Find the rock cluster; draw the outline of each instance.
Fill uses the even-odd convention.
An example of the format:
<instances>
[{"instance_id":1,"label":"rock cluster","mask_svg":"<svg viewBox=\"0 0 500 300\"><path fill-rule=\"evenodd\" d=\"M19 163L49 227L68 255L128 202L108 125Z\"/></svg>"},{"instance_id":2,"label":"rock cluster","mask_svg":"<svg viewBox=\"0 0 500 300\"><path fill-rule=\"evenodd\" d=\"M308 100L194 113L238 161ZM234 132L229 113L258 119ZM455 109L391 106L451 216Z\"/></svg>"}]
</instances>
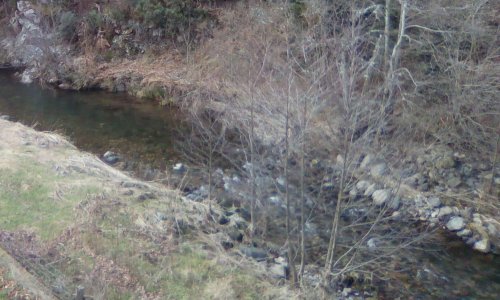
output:
<instances>
[{"instance_id":1,"label":"rock cluster","mask_svg":"<svg viewBox=\"0 0 500 300\"><path fill-rule=\"evenodd\" d=\"M386 180L391 176L385 163L375 160L372 155L366 155L359 167L359 172L363 177L348 194L352 195L360 195L372 198L374 205L381 206L385 205L394 210L399 210L395 213L427 222L431 227L440 226L455 234L462 239L475 250L485 253L500 253L500 227L499 216L489 216L474 211L473 207L450 205L445 205L440 197L435 196L437 192L445 195L447 191L455 194L459 192L470 193L470 191L476 192L480 187L480 183L486 179L493 183L496 189L499 189L500 177L496 174L492 174L490 170L482 164L472 164L463 162L463 157L446 148L438 147L416 158L416 166L408 163L406 173L402 174L404 178L402 183L408 188L403 191L398 185L397 180ZM400 195L393 195L397 189ZM383 173L385 180L380 180Z\"/></svg>"}]
</instances>

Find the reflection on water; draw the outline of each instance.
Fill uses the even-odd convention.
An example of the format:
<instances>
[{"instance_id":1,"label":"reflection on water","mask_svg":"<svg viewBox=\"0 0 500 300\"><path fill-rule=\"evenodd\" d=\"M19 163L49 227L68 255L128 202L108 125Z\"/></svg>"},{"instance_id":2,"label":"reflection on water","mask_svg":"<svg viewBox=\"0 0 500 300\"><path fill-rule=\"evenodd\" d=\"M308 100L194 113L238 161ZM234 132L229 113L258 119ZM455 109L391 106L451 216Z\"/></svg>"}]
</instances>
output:
<instances>
[{"instance_id":1,"label":"reflection on water","mask_svg":"<svg viewBox=\"0 0 500 300\"><path fill-rule=\"evenodd\" d=\"M139 161L161 169L175 154L175 135L177 131L176 127L181 117L177 110L162 108L153 104L138 103L136 99L124 94L115 94L98 91L75 92L67 91L43 89L35 85L25 85L18 82L13 78L12 72L1 71L0 76L0 114L6 114L27 125L35 125L38 130L56 130L69 137L79 148L99 154L112 150L118 152L133 161Z\"/></svg>"}]
</instances>

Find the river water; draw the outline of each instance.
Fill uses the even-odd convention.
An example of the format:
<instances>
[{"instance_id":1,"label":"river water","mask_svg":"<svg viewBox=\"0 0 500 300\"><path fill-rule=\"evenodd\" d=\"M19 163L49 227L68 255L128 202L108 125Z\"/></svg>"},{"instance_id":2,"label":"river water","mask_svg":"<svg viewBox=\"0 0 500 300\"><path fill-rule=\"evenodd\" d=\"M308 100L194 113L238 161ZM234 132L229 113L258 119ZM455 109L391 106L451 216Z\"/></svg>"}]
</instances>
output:
<instances>
[{"instance_id":1,"label":"river water","mask_svg":"<svg viewBox=\"0 0 500 300\"><path fill-rule=\"evenodd\" d=\"M74 92L48 89L42 89L35 85L25 85L18 82L13 76L12 72L0 71L0 115L5 114L16 120L40 130L55 130L69 137L76 146L83 150L100 155L109 150L116 151L130 161L136 161L156 169L162 169L176 162L179 157L177 141L180 134L179 125L183 120L182 114L177 110L160 107L152 103L144 103L124 94L115 94L99 91ZM452 299L500 299L500 261L498 256L479 254L464 246L461 241L440 234L441 241L428 249L417 250L408 257L403 257L406 266L400 277L400 281L389 284L402 291L406 295L399 299Z\"/></svg>"},{"instance_id":2,"label":"river water","mask_svg":"<svg viewBox=\"0 0 500 300\"><path fill-rule=\"evenodd\" d=\"M35 85L25 85L15 80L13 72L0 71L0 113L7 115L29 126L33 126L39 130L47 130L56 131L68 136L78 148L101 155L110 150L117 152L129 161L140 162L144 165L149 165L158 169L164 169L167 164L173 164L177 155L175 142L179 131L182 115L177 109L167 109L152 103L145 103L127 95L95 91L78 92L47 89L42 89Z\"/></svg>"}]
</instances>

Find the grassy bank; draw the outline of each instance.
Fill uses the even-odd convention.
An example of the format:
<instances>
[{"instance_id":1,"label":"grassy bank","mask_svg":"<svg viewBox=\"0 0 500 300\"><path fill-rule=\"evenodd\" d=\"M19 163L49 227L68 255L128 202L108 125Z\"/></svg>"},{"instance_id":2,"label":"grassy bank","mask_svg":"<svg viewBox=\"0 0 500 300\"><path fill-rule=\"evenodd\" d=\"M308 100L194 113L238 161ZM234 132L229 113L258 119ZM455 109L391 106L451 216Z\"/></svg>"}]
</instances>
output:
<instances>
[{"instance_id":1,"label":"grassy bank","mask_svg":"<svg viewBox=\"0 0 500 300\"><path fill-rule=\"evenodd\" d=\"M0 120L0 245L25 268L34 275L58 297L65 298L71 297L77 285L85 287L86 294L97 299L232 299L236 298L249 299L289 297L284 289L274 286L259 268L236 254L222 251L213 234L217 232L217 226L206 220L206 208L203 204L188 202L175 192L150 184L136 181L104 164L94 156L80 152L63 138L54 134L37 132L22 125Z\"/></svg>"}]
</instances>

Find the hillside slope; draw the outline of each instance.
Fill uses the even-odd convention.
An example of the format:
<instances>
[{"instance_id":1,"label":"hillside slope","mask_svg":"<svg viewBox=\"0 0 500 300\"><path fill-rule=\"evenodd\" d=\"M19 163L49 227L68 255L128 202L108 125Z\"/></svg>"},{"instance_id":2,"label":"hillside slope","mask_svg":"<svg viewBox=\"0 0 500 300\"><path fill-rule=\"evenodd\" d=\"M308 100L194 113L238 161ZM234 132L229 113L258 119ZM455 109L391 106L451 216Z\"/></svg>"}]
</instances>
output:
<instances>
[{"instance_id":1,"label":"hillside slope","mask_svg":"<svg viewBox=\"0 0 500 300\"><path fill-rule=\"evenodd\" d=\"M80 152L66 140L56 134L37 132L20 124L0 120L0 246L49 288L57 298L70 299L77 286L84 286L87 295L97 299L192 299L202 297L206 299L263 298L288 298L292 296L283 288L273 285L262 265L243 258L237 252L225 252L220 245L225 235L218 224L207 220L207 206L186 200L173 191L151 184L137 181L108 166L92 155Z\"/></svg>"}]
</instances>

